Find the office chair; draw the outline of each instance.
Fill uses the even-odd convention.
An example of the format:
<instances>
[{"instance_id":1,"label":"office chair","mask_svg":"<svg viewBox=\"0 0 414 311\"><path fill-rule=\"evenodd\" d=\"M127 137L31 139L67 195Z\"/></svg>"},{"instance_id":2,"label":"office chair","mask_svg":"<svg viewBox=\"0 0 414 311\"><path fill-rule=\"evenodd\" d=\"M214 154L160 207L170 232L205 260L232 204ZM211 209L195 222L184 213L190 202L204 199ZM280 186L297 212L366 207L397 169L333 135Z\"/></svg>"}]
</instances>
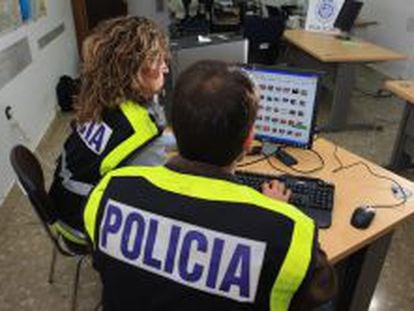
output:
<instances>
[{"instance_id":1,"label":"office chair","mask_svg":"<svg viewBox=\"0 0 414 311\"><path fill-rule=\"evenodd\" d=\"M286 16L282 14L275 16L271 16L267 18L255 15L249 16L245 16L243 33L245 38L249 39L249 49L248 62L253 63L267 65L274 65L279 55L279 49L281 38L286 26Z\"/></svg>"},{"instance_id":2,"label":"office chair","mask_svg":"<svg viewBox=\"0 0 414 311\"><path fill-rule=\"evenodd\" d=\"M77 262L73 287L71 306L71 310L75 310L81 265L86 256L91 253L91 247L86 235L71 228L58 219L57 213L53 202L46 191L43 172L39 162L33 153L27 148L21 145L17 145L12 150L10 154L10 160L19 182L31 203L45 230L53 245L51 265L50 268L48 281L51 285L53 281L57 252L64 256L76 258Z\"/></svg>"}]
</instances>

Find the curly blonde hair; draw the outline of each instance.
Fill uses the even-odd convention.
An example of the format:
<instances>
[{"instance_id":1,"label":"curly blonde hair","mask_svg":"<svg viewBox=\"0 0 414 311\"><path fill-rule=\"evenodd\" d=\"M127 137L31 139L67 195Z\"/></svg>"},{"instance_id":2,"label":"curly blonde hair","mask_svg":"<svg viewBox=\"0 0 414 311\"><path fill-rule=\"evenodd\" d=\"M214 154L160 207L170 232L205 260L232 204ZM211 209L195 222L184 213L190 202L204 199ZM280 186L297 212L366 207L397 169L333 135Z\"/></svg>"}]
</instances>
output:
<instances>
[{"instance_id":1,"label":"curly blonde hair","mask_svg":"<svg viewBox=\"0 0 414 311\"><path fill-rule=\"evenodd\" d=\"M155 92L138 79L138 73L142 70L148 68L163 56L166 60L169 56L168 40L164 32L155 22L143 17L121 17L102 22L95 28L90 36L83 42L83 64L80 90L75 102L76 118L78 123L83 123L89 121L99 121L104 107L115 108L128 99L134 100L143 105L151 99Z\"/></svg>"}]
</instances>

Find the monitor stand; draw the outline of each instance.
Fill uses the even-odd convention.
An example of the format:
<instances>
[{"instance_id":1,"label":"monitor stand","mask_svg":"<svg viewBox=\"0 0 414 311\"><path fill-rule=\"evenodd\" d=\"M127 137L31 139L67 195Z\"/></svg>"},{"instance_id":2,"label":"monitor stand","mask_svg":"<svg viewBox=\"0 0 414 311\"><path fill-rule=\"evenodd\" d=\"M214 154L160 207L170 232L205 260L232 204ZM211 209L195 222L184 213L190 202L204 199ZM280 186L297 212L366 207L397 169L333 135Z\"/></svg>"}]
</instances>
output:
<instances>
[{"instance_id":1,"label":"monitor stand","mask_svg":"<svg viewBox=\"0 0 414 311\"><path fill-rule=\"evenodd\" d=\"M274 156L285 165L289 167L292 166L296 165L298 163L297 159L292 156L283 150L280 146L273 143L268 142L264 142L262 152L266 155L272 155Z\"/></svg>"}]
</instances>

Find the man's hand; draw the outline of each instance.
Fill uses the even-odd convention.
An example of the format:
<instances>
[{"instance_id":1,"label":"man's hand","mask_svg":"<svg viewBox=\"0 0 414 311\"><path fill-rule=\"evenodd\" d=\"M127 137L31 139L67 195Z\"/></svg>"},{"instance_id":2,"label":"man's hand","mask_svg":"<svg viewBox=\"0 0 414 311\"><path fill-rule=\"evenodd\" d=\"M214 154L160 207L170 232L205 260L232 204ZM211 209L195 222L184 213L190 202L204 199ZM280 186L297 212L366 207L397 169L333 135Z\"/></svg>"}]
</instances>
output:
<instances>
[{"instance_id":1,"label":"man's hand","mask_svg":"<svg viewBox=\"0 0 414 311\"><path fill-rule=\"evenodd\" d=\"M276 180L271 181L263 184L262 187L262 193L270 198L285 202L289 202L288 201L291 195L291 190L287 188L286 188L285 184L280 182Z\"/></svg>"}]
</instances>

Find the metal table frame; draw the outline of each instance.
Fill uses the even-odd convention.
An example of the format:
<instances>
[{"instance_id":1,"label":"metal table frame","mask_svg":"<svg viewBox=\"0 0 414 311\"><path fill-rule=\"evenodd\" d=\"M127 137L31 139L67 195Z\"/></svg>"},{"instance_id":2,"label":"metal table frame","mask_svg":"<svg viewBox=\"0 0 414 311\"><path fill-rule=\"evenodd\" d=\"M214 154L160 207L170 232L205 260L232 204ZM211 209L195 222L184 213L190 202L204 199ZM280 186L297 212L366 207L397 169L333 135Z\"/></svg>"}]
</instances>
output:
<instances>
[{"instance_id":1,"label":"metal table frame","mask_svg":"<svg viewBox=\"0 0 414 311\"><path fill-rule=\"evenodd\" d=\"M387 168L394 171L400 171L403 169L410 167L414 167L413 159L414 153L414 104L407 101L405 105L396 139L393 150L390 163Z\"/></svg>"},{"instance_id":2,"label":"metal table frame","mask_svg":"<svg viewBox=\"0 0 414 311\"><path fill-rule=\"evenodd\" d=\"M334 97L328 122L320 127L320 131L328 132L332 132L344 130L378 130L382 128L373 124L361 123L348 123L348 117L350 112L352 93L355 83L355 69L357 64L366 64L362 62L355 63L351 62L337 62L325 63L318 60L299 48L291 44L288 44L288 50L286 54L286 60L290 63L306 68L322 71L334 77L333 82L329 87L333 89Z\"/></svg>"},{"instance_id":3,"label":"metal table frame","mask_svg":"<svg viewBox=\"0 0 414 311\"><path fill-rule=\"evenodd\" d=\"M386 257L392 239L393 231L382 236L364 248L354 253L336 265L339 281L339 291L338 296L334 304L334 310L343 311L365 311L369 309Z\"/></svg>"}]
</instances>

